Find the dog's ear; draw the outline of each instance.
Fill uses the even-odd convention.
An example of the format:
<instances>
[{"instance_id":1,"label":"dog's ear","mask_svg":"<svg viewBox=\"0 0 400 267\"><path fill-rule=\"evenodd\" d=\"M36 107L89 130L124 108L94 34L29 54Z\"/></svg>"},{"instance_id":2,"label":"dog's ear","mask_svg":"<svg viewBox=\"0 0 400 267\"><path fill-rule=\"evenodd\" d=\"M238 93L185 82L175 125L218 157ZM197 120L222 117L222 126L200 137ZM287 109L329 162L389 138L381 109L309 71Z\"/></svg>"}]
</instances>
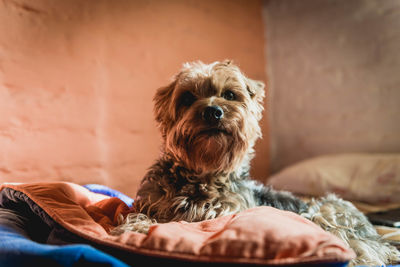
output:
<instances>
[{"instance_id":1,"label":"dog's ear","mask_svg":"<svg viewBox=\"0 0 400 267\"><path fill-rule=\"evenodd\" d=\"M262 81L258 81L247 78L246 81L247 90L249 93L251 98L254 102L257 108L256 114L257 113L258 120L260 120L262 116L262 112L264 108L263 103L263 102L265 95L265 85Z\"/></svg>"},{"instance_id":2,"label":"dog's ear","mask_svg":"<svg viewBox=\"0 0 400 267\"><path fill-rule=\"evenodd\" d=\"M265 89L265 84L261 81L254 80L247 78L246 81L247 90L249 93L251 98L255 100L260 103L262 103L265 96L265 92L264 87Z\"/></svg>"},{"instance_id":3,"label":"dog's ear","mask_svg":"<svg viewBox=\"0 0 400 267\"><path fill-rule=\"evenodd\" d=\"M234 65L233 60L229 59L224 59L226 60L222 61L222 64L227 65L225 66Z\"/></svg>"},{"instance_id":4,"label":"dog's ear","mask_svg":"<svg viewBox=\"0 0 400 267\"><path fill-rule=\"evenodd\" d=\"M170 116L167 114L172 114L167 110L171 107L171 103L172 95L176 85L176 80L173 81L173 82L166 86L158 89L153 99L154 103L154 112L156 121L159 123L163 131L168 123L172 122L172 119L168 117Z\"/></svg>"}]
</instances>

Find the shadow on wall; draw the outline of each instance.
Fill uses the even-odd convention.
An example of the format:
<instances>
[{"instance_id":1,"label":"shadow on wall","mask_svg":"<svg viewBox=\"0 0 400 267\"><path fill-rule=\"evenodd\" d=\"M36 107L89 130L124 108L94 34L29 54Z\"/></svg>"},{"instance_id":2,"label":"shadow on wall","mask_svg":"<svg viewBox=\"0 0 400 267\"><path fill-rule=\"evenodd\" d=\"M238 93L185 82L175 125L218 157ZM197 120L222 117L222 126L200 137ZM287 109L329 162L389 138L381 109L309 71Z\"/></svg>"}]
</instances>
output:
<instances>
[{"instance_id":1,"label":"shadow on wall","mask_svg":"<svg viewBox=\"0 0 400 267\"><path fill-rule=\"evenodd\" d=\"M275 172L295 162L318 155L346 152L400 152L400 52L400 2L396 0L381 1L377 0L331 1L309 0L300 1L280 0L270 0L264 2L264 10L268 47L268 75L271 82L269 104L271 147L271 171Z\"/></svg>"},{"instance_id":2,"label":"shadow on wall","mask_svg":"<svg viewBox=\"0 0 400 267\"><path fill-rule=\"evenodd\" d=\"M152 108L152 97L157 88L168 83L172 75L178 71L183 62L199 59L208 62L230 58L240 65L246 74L255 79L264 80L264 45L261 1L146 1L86 1L17 0L0 2L0 182L24 182L58 180L70 181L82 184L89 183L105 184L133 196L142 177L158 154L160 139L153 117ZM257 146L258 156L254 164L254 175L261 178L267 176L268 151L267 136ZM267 124L264 119L263 126L265 135Z\"/></svg>"}]
</instances>

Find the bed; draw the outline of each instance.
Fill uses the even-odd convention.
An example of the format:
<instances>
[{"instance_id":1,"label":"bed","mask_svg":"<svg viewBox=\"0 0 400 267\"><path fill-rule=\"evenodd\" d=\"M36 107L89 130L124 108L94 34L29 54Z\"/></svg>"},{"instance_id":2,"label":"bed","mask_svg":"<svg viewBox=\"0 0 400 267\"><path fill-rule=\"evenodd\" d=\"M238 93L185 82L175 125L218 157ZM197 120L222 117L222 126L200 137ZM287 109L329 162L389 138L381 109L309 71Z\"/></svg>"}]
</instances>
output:
<instances>
[{"instance_id":1,"label":"bed","mask_svg":"<svg viewBox=\"0 0 400 267\"><path fill-rule=\"evenodd\" d=\"M132 199L113 189L102 185L81 185L64 182L47 182L18 184L6 183L0 186L0 263L5 266L40 266L46 264L53 266L135 266L143 263L147 266L166 264L181 266L193 265L198 266L206 265L217 266L227 265L302 266L345 266L356 255L342 241L297 214L268 207L259 207L236 214L196 223L174 222L152 226L148 235L131 232L116 236L110 234L110 230L118 223L119 215L132 212ZM303 178L300 171L306 163L310 171L310 163L306 162L295 166L288 173L287 169L271 177L270 185L287 189L288 185L283 181L290 178L292 172ZM362 202L358 199L355 203L366 212L398 205L395 201L378 205ZM395 228L380 228L381 233L394 243L399 236ZM297 187L298 194L308 198L316 195L301 190ZM328 161L332 168L332 157ZM318 194L325 193L318 188ZM321 168L321 160L316 164Z\"/></svg>"}]
</instances>

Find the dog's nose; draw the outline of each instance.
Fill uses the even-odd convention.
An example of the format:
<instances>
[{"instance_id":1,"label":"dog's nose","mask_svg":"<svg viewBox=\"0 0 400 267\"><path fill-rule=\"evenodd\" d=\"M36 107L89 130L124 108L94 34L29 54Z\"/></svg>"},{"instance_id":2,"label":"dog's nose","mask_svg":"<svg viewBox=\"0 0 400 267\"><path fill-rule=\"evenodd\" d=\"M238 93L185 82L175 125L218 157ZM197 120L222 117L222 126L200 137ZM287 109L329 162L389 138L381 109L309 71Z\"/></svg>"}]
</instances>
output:
<instances>
[{"instance_id":1,"label":"dog's nose","mask_svg":"<svg viewBox=\"0 0 400 267\"><path fill-rule=\"evenodd\" d=\"M203 117L207 122L211 123L215 123L219 121L223 118L224 114L224 113L221 107L217 106L207 106L203 113Z\"/></svg>"}]
</instances>

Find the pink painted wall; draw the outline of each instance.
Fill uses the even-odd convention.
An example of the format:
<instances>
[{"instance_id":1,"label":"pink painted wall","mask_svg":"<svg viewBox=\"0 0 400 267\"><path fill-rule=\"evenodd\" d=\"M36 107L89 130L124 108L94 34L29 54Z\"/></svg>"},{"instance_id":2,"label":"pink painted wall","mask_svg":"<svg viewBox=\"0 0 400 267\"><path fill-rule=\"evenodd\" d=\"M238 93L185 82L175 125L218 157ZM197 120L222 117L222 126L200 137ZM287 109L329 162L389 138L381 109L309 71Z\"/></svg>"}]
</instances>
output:
<instances>
[{"instance_id":1,"label":"pink painted wall","mask_svg":"<svg viewBox=\"0 0 400 267\"><path fill-rule=\"evenodd\" d=\"M262 13L262 3L258 1L207 1L124 1L120 0L90 1L15 0L0 2L0 182L23 182L61 180L82 183L102 183L131 195L135 194L138 184L146 169L158 155L160 138L153 119L152 108L152 97L157 88L168 83L184 62L200 59L206 62L228 58L235 60L250 77L264 81L264 47ZM261 179L267 177L268 149L267 136L257 146L258 155L253 165L254 176ZM266 117L263 121L264 132L268 133Z\"/></svg>"},{"instance_id":2,"label":"pink painted wall","mask_svg":"<svg viewBox=\"0 0 400 267\"><path fill-rule=\"evenodd\" d=\"M295 1L287 0L267 0L264 6L264 11L266 27L268 72L270 94L269 103L271 146L271 173L301 160L325 154L360 152L400 153L400 0L351 0L340 0L332 1L310 0Z\"/></svg>"}]
</instances>

